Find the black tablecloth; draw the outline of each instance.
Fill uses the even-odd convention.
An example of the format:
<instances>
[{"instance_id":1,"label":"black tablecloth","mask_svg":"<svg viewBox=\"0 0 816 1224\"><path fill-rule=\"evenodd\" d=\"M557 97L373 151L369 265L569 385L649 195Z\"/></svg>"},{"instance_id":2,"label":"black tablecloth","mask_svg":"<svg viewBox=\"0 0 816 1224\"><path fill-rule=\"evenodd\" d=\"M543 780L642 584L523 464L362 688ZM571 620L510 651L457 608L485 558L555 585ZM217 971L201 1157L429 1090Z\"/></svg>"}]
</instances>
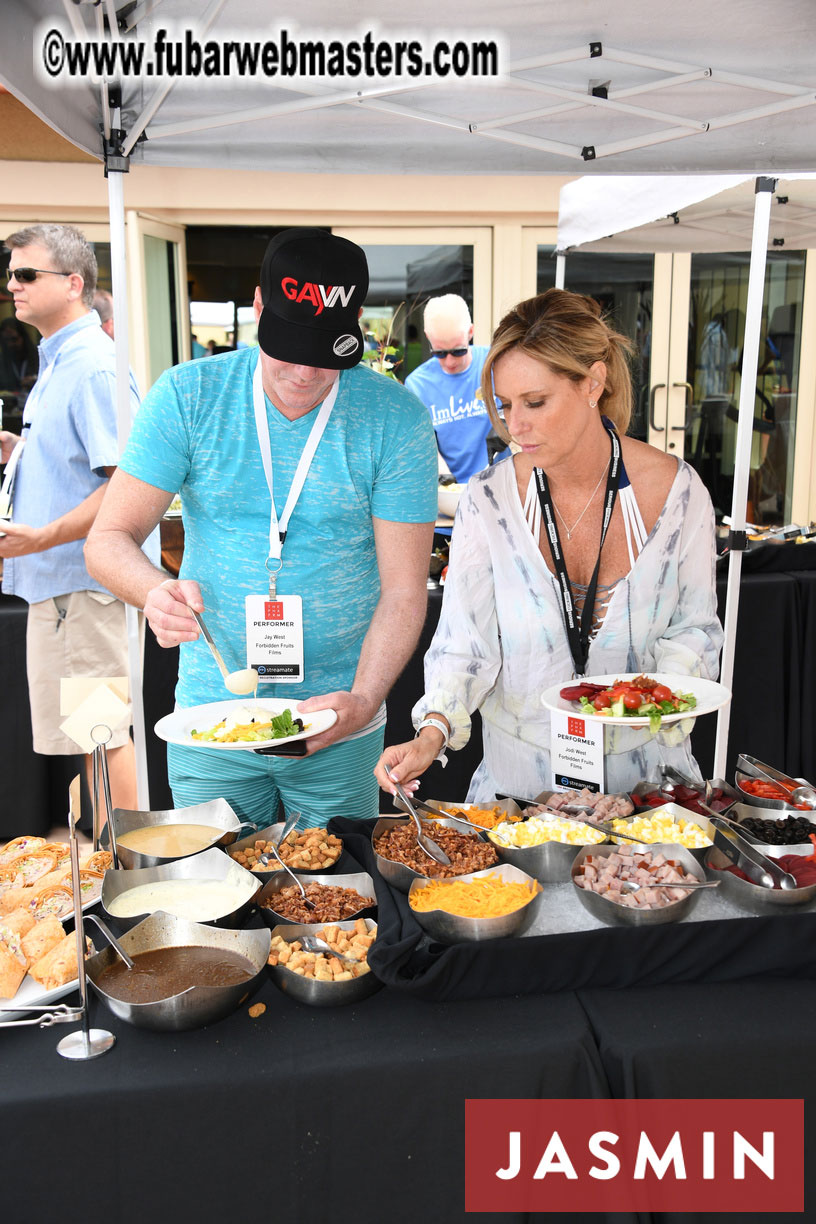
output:
<instances>
[{"instance_id":1,"label":"black tablecloth","mask_svg":"<svg viewBox=\"0 0 816 1224\"><path fill-rule=\"evenodd\" d=\"M541 997L428 1004L386 989L354 1008L309 1009L284 996L268 981L254 998L267 1004L266 1014L253 1021L244 1006L226 1021L197 1032L173 1034L134 1030L92 1002L92 1023L118 1034L114 1051L91 1063L65 1063L54 1050L65 1028L0 1031L0 1073L2 1080L0 1211L4 1219L36 1224L53 1218L64 1224L141 1224L144 1219L220 1224L227 1220L268 1218L288 1224L416 1224L416 1220L464 1224L463 1108L466 1098L694 1097L805 1097L807 1136L812 1138L816 1088L810 1021L816 1002L816 983L776 979L720 985L677 985L617 991L591 990ZM737 1216L615 1214L612 1198L608 1215L570 1215L568 1220L649 1224L738 1224ZM806 1161L806 1219L814 1219L814 1166ZM560 1217L509 1213L481 1219L512 1224Z\"/></svg>"},{"instance_id":2,"label":"black tablecloth","mask_svg":"<svg viewBox=\"0 0 816 1224\"><path fill-rule=\"evenodd\" d=\"M253 1000L267 1004L264 1016L251 1020L246 1005L222 1023L190 1033L153 1033L129 1027L93 1001L92 1023L119 1035L115 1050L91 1063L67 1063L54 1052L65 1029L0 1031L0 1074L2 1078L0 1216L25 1224L54 1220L64 1224L142 1224L146 1219L214 1224L243 1219L280 1221L285 1224L414 1224L418 1221L464 1221L464 1105L467 1097L606 1097L607 1085L590 1026L574 995L514 1000L509 1012L491 999L431 1007L384 989L357 1007L321 1009L298 1005L267 981ZM523 1214L482 1217L522 1224Z\"/></svg>"},{"instance_id":3,"label":"black tablecloth","mask_svg":"<svg viewBox=\"0 0 816 1224\"><path fill-rule=\"evenodd\" d=\"M654 987L621 991L583 990L577 994L595 1035L612 1097L621 1098L803 1098L805 1102L805 1213L801 1218L812 1222L816 1216L816 1166L810 1156L816 1143L816 1063L812 1056L812 1018L816 1011L816 982L779 979L772 981L756 979L736 983ZM704 1214L659 1213L650 1218L663 1224L742 1224L746 1216L729 1213Z\"/></svg>"}]
</instances>

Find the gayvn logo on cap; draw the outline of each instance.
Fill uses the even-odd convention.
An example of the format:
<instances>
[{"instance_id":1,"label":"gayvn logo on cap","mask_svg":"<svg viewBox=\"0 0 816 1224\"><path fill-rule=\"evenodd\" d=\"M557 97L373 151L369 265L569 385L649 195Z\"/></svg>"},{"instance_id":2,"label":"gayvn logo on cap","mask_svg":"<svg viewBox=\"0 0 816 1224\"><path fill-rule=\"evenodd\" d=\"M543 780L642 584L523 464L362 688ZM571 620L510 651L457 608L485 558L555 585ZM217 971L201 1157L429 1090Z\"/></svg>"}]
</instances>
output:
<instances>
[{"instance_id":1,"label":"gayvn logo on cap","mask_svg":"<svg viewBox=\"0 0 816 1224\"><path fill-rule=\"evenodd\" d=\"M347 307L356 288L355 284L347 288L339 285L326 287L312 282L304 282L301 287L295 277L284 277L281 282L281 290L287 298L298 303L305 301L311 301L315 307L315 315L319 315L326 308L331 308L339 302L342 307Z\"/></svg>"}]
</instances>

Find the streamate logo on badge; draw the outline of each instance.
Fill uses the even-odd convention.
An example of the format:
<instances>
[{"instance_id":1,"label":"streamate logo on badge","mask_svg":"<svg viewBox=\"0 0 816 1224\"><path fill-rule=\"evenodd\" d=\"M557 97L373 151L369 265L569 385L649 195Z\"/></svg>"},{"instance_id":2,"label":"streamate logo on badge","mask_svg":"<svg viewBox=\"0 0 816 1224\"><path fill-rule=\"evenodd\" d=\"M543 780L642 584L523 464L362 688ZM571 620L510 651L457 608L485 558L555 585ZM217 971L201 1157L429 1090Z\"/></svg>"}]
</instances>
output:
<instances>
[{"instance_id":1,"label":"streamate logo on badge","mask_svg":"<svg viewBox=\"0 0 816 1224\"><path fill-rule=\"evenodd\" d=\"M585 723L584 719L573 717L568 717L567 722L567 726L568 734L581 738L585 738Z\"/></svg>"},{"instance_id":2,"label":"streamate logo on badge","mask_svg":"<svg viewBox=\"0 0 816 1224\"><path fill-rule=\"evenodd\" d=\"M282 601L275 601L267 600L264 604L264 618L269 621L282 620L284 614Z\"/></svg>"}]
</instances>

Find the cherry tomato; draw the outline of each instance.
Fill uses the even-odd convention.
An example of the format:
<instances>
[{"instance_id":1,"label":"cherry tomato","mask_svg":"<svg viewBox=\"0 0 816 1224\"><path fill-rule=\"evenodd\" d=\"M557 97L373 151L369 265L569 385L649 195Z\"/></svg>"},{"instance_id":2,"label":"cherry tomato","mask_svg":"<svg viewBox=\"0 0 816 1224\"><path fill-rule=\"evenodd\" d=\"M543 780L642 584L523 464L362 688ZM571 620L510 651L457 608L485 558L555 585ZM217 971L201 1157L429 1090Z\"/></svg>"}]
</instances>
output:
<instances>
[{"instance_id":1,"label":"cherry tomato","mask_svg":"<svg viewBox=\"0 0 816 1224\"><path fill-rule=\"evenodd\" d=\"M605 692L601 692L594 698L593 705L596 710L608 709L612 703L612 699L609 693Z\"/></svg>"},{"instance_id":2,"label":"cherry tomato","mask_svg":"<svg viewBox=\"0 0 816 1224\"><path fill-rule=\"evenodd\" d=\"M665 685L658 684L652 691L652 696L655 702L659 703L672 700L673 696L672 691Z\"/></svg>"},{"instance_id":3,"label":"cherry tomato","mask_svg":"<svg viewBox=\"0 0 816 1224\"><path fill-rule=\"evenodd\" d=\"M642 702L642 694L631 690L623 693L623 703L625 708L629 710L638 710Z\"/></svg>"}]
</instances>

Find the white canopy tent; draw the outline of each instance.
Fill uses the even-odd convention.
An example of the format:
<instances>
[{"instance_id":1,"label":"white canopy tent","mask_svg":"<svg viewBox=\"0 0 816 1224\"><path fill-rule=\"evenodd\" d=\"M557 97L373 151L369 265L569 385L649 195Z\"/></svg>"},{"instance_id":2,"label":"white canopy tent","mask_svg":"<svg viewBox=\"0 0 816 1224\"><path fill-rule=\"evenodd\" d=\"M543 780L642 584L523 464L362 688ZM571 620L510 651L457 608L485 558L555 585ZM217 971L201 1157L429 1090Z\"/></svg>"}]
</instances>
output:
<instances>
[{"instance_id":1,"label":"white canopy tent","mask_svg":"<svg viewBox=\"0 0 816 1224\"><path fill-rule=\"evenodd\" d=\"M575 248L610 251L698 251L751 250L742 364L731 522L732 539L737 543L730 551L721 681L730 689L733 677L739 592L746 517L754 409L754 393L758 365L767 246L782 239L789 246L808 247L816 238L816 175L792 174L780 176L734 176L675 179L663 177L614 177L604 181L603 201L599 201L596 181L583 176L562 188L559 211L558 250L562 257ZM725 777L730 705L719 711L714 762L714 777Z\"/></svg>"},{"instance_id":2,"label":"white canopy tent","mask_svg":"<svg viewBox=\"0 0 816 1224\"><path fill-rule=\"evenodd\" d=\"M600 174L686 174L816 169L816 144L812 139L816 78L812 57L816 19L813 0L778 0L771 13L762 0L688 0L681 11L672 0L653 0L647 8L633 0L610 6L602 0L576 0L571 6L522 0L497 11L487 0L445 9L435 0L415 0L407 27L376 25L362 0L348 0L341 17L326 0L313 0L300 22L259 23L258 5L250 0L213 0L192 18L190 0L6 0L0 8L0 82L73 144L105 160L109 189L112 276L116 317L121 440L128 432L125 261L123 175L132 163L330 173L551 174L586 169L596 183ZM181 38L191 25L198 40L280 41L284 24L290 38L327 43L372 38L392 47L401 39L421 41L424 58L438 39L469 54L473 43L497 43L499 75L381 77L365 74L332 79L311 69L296 77L192 77L49 80L42 65L69 40L153 44L161 29ZM149 807L141 687L132 682L141 807ZM130 621L132 678L141 675L134 616Z\"/></svg>"}]
</instances>

